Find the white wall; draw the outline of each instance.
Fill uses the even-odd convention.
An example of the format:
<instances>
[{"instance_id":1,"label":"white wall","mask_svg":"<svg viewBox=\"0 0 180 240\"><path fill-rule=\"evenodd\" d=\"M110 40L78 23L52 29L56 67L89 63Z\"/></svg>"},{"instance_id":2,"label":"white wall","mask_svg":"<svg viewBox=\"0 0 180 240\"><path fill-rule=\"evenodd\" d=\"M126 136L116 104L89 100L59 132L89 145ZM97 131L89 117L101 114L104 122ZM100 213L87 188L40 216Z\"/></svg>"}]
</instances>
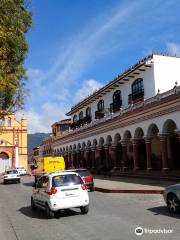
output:
<instances>
[{"instance_id":1,"label":"white wall","mask_svg":"<svg viewBox=\"0 0 180 240\"><path fill-rule=\"evenodd\" d=\"M180 58L175 57L171 57L165 56L154 55L154 64L155 82L155 90L157 94L158 90L159 89L160 89L160 93L162 93L171 89L175 86L175 81L178 81L180 84Z\"/></svg>"}]
</instances>

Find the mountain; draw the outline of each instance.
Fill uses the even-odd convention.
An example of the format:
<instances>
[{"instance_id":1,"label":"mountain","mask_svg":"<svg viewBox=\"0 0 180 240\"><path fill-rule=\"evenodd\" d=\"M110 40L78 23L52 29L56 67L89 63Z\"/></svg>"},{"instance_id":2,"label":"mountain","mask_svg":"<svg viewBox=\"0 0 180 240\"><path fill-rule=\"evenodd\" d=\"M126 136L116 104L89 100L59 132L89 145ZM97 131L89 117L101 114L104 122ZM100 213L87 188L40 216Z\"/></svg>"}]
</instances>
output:
<instances>
[{"instance_id":1,"label":"mountain","mask_svg":"<svg viewBox=\"0 0 180 240\"><path fill-rule=\"evenodd\" d=\"M28 133L27 138L28 152L30 152L30 150L37 146L39 146L42 142L43 139L51 135L49 134L51 133L35 133L33 134L29 134Z\"/></svg>"}]
</instances>

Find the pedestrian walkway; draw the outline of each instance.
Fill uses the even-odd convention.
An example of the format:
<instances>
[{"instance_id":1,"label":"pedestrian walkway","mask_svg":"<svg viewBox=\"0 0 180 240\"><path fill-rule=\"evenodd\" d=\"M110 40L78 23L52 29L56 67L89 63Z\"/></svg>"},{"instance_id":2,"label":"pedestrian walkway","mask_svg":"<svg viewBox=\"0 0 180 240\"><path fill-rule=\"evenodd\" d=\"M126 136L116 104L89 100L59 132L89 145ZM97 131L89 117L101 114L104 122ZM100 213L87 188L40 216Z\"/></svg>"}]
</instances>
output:
<instances>
[{"instance_id":1,"label":"pedestrian walkway","mask_svg":"<svg viewBox=\"0 0 180 240\"><path fill-rule=\"evenodd\" d=\"M152 179L144 179L128 177L105 177L97 175L95 177L94 175L95 190L97 191L109 193L136 193L153 194L151 193L158 194L162 194L164 190L164 188L170 185L178 183L175 181L156 180Z\"/></svg>"}]
</instances>

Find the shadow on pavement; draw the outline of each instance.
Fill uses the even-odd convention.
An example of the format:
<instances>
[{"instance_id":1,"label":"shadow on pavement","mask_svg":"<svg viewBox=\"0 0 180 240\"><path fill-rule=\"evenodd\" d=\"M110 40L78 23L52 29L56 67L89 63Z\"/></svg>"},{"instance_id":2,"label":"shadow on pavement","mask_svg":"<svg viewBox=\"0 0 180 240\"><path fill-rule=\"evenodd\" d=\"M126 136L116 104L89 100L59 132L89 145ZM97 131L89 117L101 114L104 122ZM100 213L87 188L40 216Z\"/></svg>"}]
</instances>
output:
<instances>
[{"instance_id":1,"label":"shadow on pavement","mask_svg":"<svg viewBox=\"0 0 180 240\"><path fill-rule=\"evenodd\" d=\"M166 206L157 206L159 207L155 207L147 209L149 211L153 212L155 216L156 215L163 215L168 217L180 219L180 214L174 214L169 212Z\"/></svg>"},{"instance_id":2,"label":"shadow on pavement","mask_svg":"<svg viewBox=\"0 0 180 240\"><path fill-rule=\"evenodd\" d=\"M40 209L35 210L37 211L32 211L30 206L25 206L27 207L23 207L18 210L20 212L26 216L31 217L29 218L43 219L47 219L45 212L46 211L44 211ZM74 216L82 214L81 213L72 209L66 209L68 210L64 210L55 214L55 218L67 217Z\"/></svg>"},{"instance_id":3,"label":"shadow on pavement","mask_svg":"<svg viewBox=\"0 0 180 240\"><path fill-rule=\"evenodd\" d=\"M35 183L33 182L26 182L28 183L23 183L24 187L25 186L33 187L31 186Z\"/></svg>"},{"instance_id":4,"label":"shadow on pavement","mask_svg":"<svg viewBox=\"0 0 180 240\"><path fill-rule=\"evenodd\" d=\"M170 180L172 181L158 179L144 178L140 178L129 176L124 177L112 176L98 175L94 175L94 179L101 180L113 181L117 181L127 183L147 185L156 186L165 187L175 184L180 182L176 180Z\"/></svg>"}]
</instances>

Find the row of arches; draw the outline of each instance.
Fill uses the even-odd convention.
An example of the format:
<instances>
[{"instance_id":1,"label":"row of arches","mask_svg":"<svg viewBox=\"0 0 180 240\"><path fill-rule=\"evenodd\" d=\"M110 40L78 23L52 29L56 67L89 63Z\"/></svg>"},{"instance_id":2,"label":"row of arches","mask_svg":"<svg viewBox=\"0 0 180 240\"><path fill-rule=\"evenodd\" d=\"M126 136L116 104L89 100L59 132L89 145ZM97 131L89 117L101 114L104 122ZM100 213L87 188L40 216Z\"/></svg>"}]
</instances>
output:
<instances>
[{"instance_id":1,"label":"row of arches","mask_svg":"<svg viewBox=\"0 0 180 240\"><path fill-rule=\"evenodd\" d=\"M154 170L162 170L166 171L170 169L180 169L180 158L179 141L180 137L176 123L171 119L169 119L164 122L161 131L155 123L150 124L146 132L141 127L137 127L133 133L131 130L126 130L123 135L117 132L113 135L110 134L105 137L101 136L97 138L68 145L54 150L54 155L61 155L65 157L67 167L84 167L93 168L99 171L109 171L116 170L121 171Z\"/></svg>"}]
</instances>

